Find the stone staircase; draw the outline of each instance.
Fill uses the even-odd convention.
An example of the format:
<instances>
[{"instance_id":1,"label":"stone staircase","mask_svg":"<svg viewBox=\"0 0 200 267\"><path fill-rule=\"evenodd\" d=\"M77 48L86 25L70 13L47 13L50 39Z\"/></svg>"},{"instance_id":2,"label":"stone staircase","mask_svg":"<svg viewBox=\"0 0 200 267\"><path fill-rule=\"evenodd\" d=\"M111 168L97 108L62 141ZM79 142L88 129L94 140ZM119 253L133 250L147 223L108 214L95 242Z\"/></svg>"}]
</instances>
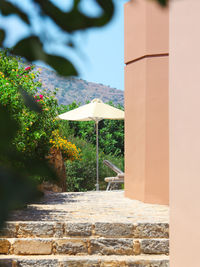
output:
<instances>
[{"instance_id":1,"label":"stone staircase","mask_svg":"<svg viewBox=\"0 0 200 267\"><path fill-rule=\"evenodd\" d=\"M23 221L11 221L7 222L4 228L0 233L0 266L11 267L26 267L33 266L42 267L46 266L65 267L73 267L77 266L84 267L102 267L106 266L113 267L169 267L169 226L167 222L132 222L132 220L119 222L115 220L108 220L104 217L104 221L96 221L91 217L83 219L79 210L80 222L72 220L57 220L55 215L50 216L50 221L37 220L36 216L33 216L34 221L29 220ZM19 219L22 216L27 219L27 212L33 211L30 206L24 213L18 214ZM88 214L91 214L91 209L89 208ZM41 210L38 205L40 213L41 218ZM53 212L57 208L54 206ZM55 220L51 219L55 216Z\"/></svg>"}]
</instances>

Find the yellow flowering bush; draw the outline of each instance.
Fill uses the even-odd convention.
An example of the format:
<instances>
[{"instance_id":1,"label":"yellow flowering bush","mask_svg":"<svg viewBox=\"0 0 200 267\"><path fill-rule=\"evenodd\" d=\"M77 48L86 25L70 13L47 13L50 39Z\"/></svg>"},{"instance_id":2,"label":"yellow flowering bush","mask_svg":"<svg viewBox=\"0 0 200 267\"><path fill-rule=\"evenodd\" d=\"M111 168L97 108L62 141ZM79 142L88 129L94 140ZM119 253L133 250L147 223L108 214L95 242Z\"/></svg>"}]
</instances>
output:
<instances>
[{"instance_id":1,"label":"yellow flowering bush","mask_svg":"<svg viewBox=\"0 0 200 267\"><path fill-rule=\"evenodd\" d=\"M80 159L80 152L81 152L79 148L77 148L75 144L73 144L66 139L67 138L62 138L59 133L59 130L54 130L52 133L52 137L50 140L50 145L51 143L52 148L60 149L62 153L64 160L71 160L71 161Z\"/></svg>"}]
</instances>

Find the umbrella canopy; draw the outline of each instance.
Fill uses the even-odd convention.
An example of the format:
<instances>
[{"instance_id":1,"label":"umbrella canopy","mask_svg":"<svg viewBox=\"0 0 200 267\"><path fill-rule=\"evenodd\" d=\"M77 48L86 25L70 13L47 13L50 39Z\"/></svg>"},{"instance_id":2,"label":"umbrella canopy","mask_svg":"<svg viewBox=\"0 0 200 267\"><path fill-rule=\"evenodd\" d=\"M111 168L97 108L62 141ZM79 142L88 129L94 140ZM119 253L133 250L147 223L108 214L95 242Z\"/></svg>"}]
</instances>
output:
<instances>
[{"instance_id":1,"label":"umbrella canopy","mask_svg":"<svg viewBox=\"0 0 200 267\"><path fill-rule=\"evenodd\" d=\"M97 172L97 176L96 189L99 190L99 185L98 158L98 122L103 119L115 119L120 120L124 119L124 111L121 110L104 103L99 99L93 99L90 103L82 106L73 110L69 111L58 116L60 119L76 121L95 121L96 123L96 151L97 157L96 155L97 162L97 166L96 170Z\"/></svg>"},{"instance_id":2,"label":"umbrella canopy","mask_svg":"<svg viewBox=\"0 0 200 267\"><path fill-rule=\"evenodd\" d=\"M61 119L67 120L82 121L92 121L90 120L98 121L102 119L124 119L124 111L121 110L104 103L99 99L94 99L88 104L82 106L73 110L69 111L58 116Z\"/></svg>"}]
</instances>

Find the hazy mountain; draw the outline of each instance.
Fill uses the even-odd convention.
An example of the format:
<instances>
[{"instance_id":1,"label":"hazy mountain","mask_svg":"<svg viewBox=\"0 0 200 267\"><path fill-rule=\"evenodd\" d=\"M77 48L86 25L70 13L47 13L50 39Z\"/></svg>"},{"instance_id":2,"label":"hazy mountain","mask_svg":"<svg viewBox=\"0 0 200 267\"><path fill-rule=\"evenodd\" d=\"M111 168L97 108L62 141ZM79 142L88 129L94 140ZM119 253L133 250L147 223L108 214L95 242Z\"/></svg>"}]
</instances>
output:
<instances>
[{"instance_id":1,"label":"hazy mountain","mask_svg":"<svg viewBox=\"0 0 200 267\"><path fill-rule=\"evenodd\" d=\"M55 72L49 69L42 67L38 67L41 71L40 77L42 80L43 87L51 90L55 88L59 88L57 96L59 104L69 104L75 101L79 103L85 104L89 99L89 101L95 98L99 98L105 102L111 101L116 104L120 104L124 105L124 93L122 90L118 90L105 85L86 81L78 78L67 78L58 76Z\"/></svg>"}]
</instances>

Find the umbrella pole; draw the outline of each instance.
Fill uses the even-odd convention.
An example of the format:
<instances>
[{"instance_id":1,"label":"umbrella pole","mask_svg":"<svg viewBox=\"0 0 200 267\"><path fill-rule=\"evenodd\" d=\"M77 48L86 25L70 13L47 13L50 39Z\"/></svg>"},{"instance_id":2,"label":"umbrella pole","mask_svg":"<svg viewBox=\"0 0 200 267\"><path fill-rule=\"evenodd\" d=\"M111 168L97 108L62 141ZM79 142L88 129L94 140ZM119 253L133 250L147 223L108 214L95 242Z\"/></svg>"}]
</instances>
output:
<instances>
[{"instance_id":1,"label":"umbrella pole","mask_svg":"<svg viewBox=\"0 0 200 267\"><path fill-rule=\"evenodd\" d=\"M98 140L99 142L98 137L98 121L96 121L96 191L99 191L99 157L98 153L99 155L98 146Z\"/></svg>"}]
</instances>

